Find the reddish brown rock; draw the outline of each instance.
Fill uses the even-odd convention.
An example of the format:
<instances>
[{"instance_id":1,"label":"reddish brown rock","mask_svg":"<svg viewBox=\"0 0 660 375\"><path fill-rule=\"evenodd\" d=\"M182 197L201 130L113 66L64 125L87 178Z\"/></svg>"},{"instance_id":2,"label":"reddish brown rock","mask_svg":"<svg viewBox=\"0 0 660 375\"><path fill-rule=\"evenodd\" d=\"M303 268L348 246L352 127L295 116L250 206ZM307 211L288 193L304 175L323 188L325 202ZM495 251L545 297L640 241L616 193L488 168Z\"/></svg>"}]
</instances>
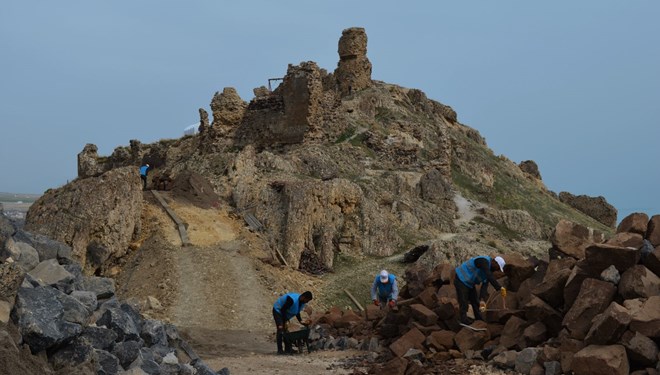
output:
<instances>
[{"instance_id":1,"label":"reddish brown rock","mask_svg":"<svg viewBox=\"0 0 660 375\"><path fill-rule=\"evenodd\" d=\"M575 266L577 262L574 258L567 257L565 258L553 259L548 263L546 274L544 275L544 279L549 274L558 272L564 269L571 269Z\"/></svg>"},{"instance_id":2,"label":"reddish brown rock","mask_svg":"<svg viewBox=\"0 0 660 375\"><path fill-rule=\"evenodd\" d=\"M637 233L642 235L646 234L647 229L648 225L649 219L648 215L644 213L632 213L623 219L617 227L616 232L619 233L626 232Z\"/></svg>"},{"instance_id":3,"label":"reddish brown rock","mask_svg":"<svg viewBox=\"0 0 660 375\"><path fill-rule=\"evenodd\" d=\"M441 331L433 332L427 337L426 342L427 346L432 347L439 351L452 349L454 345L454 338L456 334L454 332L446 330Z\"/></svg>"},{"instance_id":4,"label":"reddish brown rock","mask_svg":"<svg viewBox=\"0 0 660 375\"><path fill-rule=\"evenodd\" d=\"M604 311L611 302L616 292L616 288L613 284L603 281L589 278L584 281L574 304L566 314L561 324L568 329L572 337L578 339L583 339L588 332L594 317Z\"/></svg>"},{"instance_id":5,"label":"reddish brown rock","mask_svg":"<svg viewBox=\"0 0 660 375\"><path fill-rule=\"evenodd\" d=\"M431 287L427 287L424 291L417 296L418 300L425 306L430 309L434 309L437 305L437 301L436 288L432 286Z\"/></svg>"},{"instance_id":6,"label":"reddish brown rock","mask_svg":"<svg viewBox=\"0 0 660 375\"><path fill-rule=\"evenodd\" d=\"M456 300L456 290L454 285L453 284L451 285L444 285L438 289L437 293L437 297L439 300L444 297L445 298Z\"/></svg>"},{"instance_id":7,"label":"reddish brown rock","mask_svg":"<svg viewBox=\"0 0 660 375\"><path fill-rule=\"evenodd\" d=\"M427 336L434 332L443 330L443 328L436 324L437 325L425 326L423 325L418 322L413 322L412 325L416 328L420 330L420 332L426 336Z\"/></svg>"},{"instance_id":8,"label":"reddish brown rock","mask_svg":"<svg viewBox=\"0 0 660 375\"><path fill-rule=\"evenodd\" d=\"M546 362L550 362L555 361L559 362L561 358L561 352L559 348L553 347L548 345L544 345L542 351L539 356L539 360L541 363Z\"/></svg>"},{"instance_id":9,"label":"reddish brown rock","mask_svg":"<svg viewBox=\"0 0 660 375\"><path fill-rule=\"evenodd\" d=\"M628 375L629 371L629 364L624 346L618 345L604 346L590 345L576 353L573 359L571 369L577 375Z\"/></svg>"},{"instance_id":10,"label":"reddish brown rock","mask_svg":"<svg viewBox=\"0 0 660 375\"><path fill-rule=\"evenodd\" d=\"M650 270L658 276L660 276L660 246L657 246L654 251L646 256L643 262L644 265Z\"/></svg>"},{"instance_id":11,"label":"reddish brown rock","mask_svg":"<svg viewBox=\"0 0 660 375\"><path fill-rule=\"evenodd\" d=\"M599 274L592 274L587 268L586 261L584 260L577 263L573 268L571 274L567 280L564 289L564 310L567 311L572 306L580 291L582 284L586 279L599 277Z\"/></svg>"},{"instance_id":12,"label":"reddish brown rock","mask_svg":"<svg viewBox=\"0 0 660 375\"><path fill-rule=\"evenodd\" d=\"M648 297L660 294L660 278L655 274L642 265L637 265L624 272L621 276L618 288L619 294L625 299L633 299L641 297Z\"/></svg>"},{"instance_id":13,"label":"reddish brown rock","mask_svg":"<svg viewBox=\"0 0 660 375\"><path fill-rule=\"evenodd\" d=\"M651 242L653 246L660 246L660 215L654 215L648 223L648 227L645 238Z\"/></svg>"},{"instance_id":14,"label":"reddish brown rock","mask_svg":"<svg viewBox=\"0 0 660 375\"><path fill-rule=\"evenodd\" d=\"M446 320L450 319L455 316L458 308L458 304L455 299L451 299L446 297L440 297L437 306L434 310L440 320Z\"/></svg>"},{"instance_id":15,"label":"reddish brown rock","mask_svg":"<svg viewBox=\"0 0 660 375\"><path fill-rule=\"evenodd\" d=\"M579 260L584 258L584 252L586 247L594 243L602 243L604 240L604 236L601 232L595 231L590 228L562 219L556 226L551 236L552 247L564 254Z\"/></svg>"},{"instance_id":16,"label":"reddish brown rock","mask_svg":"<svg viewBox=\"0 0 660 375\"><path fill-rule=\"evenodd\" d=\"M421 264L415 263L405 271L404 278L406 282L407 291L408 297L416 297L425 290L424 281L429 277L429 273L427 269ZM402 297L404 294L402 291Z\"/></svg>"},{"instance_id":17,"label":"reddish brown rock","mask_svg":"<svg viewBox=\"0 0 660 375\"><path fill-rule=\"evenodd\" d=\"M456 335L454 339L456 345L462 353L466 353L469 350L478 350L483 349L483 346L490 338L488 331L474 331L470 329L466 328L462 328ZM472 325L473 328L487 328L487 324L482 321L475 321Z\"/></svg>"},{"instance_id":18,"label":"reddish brown rock","mask_svg":"<svg viewBox=\"0 0 660 375\"><path fill-rule=\"evenodd\" d=\"M637 312L633 313L632 320L630 326L630 330L636 332L653 339L660 339L660 296L653 296L648 298Z\"/></svg>"},{"instance_id":19,"label":"reddish brown rock","mask_svg":"<svg viewBox=\"0 0 660 375\"><path fill-rule=\"evenodd\" d=\"M620 273L622 273L639 262L641 252L637 249L616 246L605 244L594 244L586 248L585 254L589 271L593 274L599 274L605 269L611 265L614 265Z\"/></svg>"},{"instance_id":20,"label":"reddish brown rock","mask_svg":"<svg viewBox=\"0 0 660 375\"><path fill-rule=\"evenodd\" d=\"M638 249L643 245L644 236L638 233L625 232L621 232L616 234L615 236L606 241L607 244L615 246L624 247L630 247Z\"/></svg>"},{"instance_id":21,"label":"reddish brown rock","mask_svg":"<svg viewBox=\"0 0 660 375\"><path fill-rule=\"evenodd\" d=\"M435 285L438 286L451 283L455 276L455 266L447 263L442 263L435 266L431 274L423 283L427 286Z\"/></svg>"},{"instance_id":22,"label":"reddish brown rock","mask_svg":"<svg viewBox=\"0 0 660 375\"><path fill-rule=\"evenodd\" d=\"M529 322L543 322L546 326L550 335L554 336L558 333L562 325L562 316L557 310L536 296L532 295L530 300L523 308L525 312L525 316Z\"/></svg>"},{"instance_id":23,"label":"reddish brown rock","mask_svg":"<svg viewBox=\"0 0 660 375\"><path fill-rule=\"evenodd\" d=\"M531 262L520 255L515 253L509 254L503 256L506 262L505 271L509 281L509 286L512 291L517 291L522 283L524 281L533 275L535 271L535 265Z\"/></svg>"},{"instance_id":24,"label":"reddish brown rock","mask_svg":"<svg viewBox=\"0 0 660 375\"><path fill-rule=\"evenodd\" d=\"M385 311L381 309L377 306L371 304L366 306L366 312L365 310L367 320L372 321L374 321L382 319L385 315Z\"/></svg>"},{"instance_id":25,"label":"reddish brown rock","mask_svg":"<svg viewBox=\"0 0 660 375\"><path fill-rule=\"evenodd\" d=\"M405 375L407 366L408 366L408 361L405 359L397 357L389 361L382 366L379 373L383 374L394 375Z\"/></svg>"},{"instance_id":26,"label":"reddish brown rock","mask_svg":"<svg viewBox=\"0 0 660 375\"><path fill-rule=\"evenodd\" d=\"M621 336L626 330L631 320L631 313L624 307L613 301L604 312L598 315L593 319L591 327L584 340L585 344L590 345L604 345L613 344L617 342Z\"/></svg>"},{"instance_id":27,"label":"reddish brown rock","mask_svg":"<svg viewBox=\"0 0 660 375\"><path fill-rule=\"evenodd\" d=\"M584 343L582 341L570 338L565 335L567 337L562 337L561 342L560 349L560 360L563 373L568 373L571 371L573 359L575 354L585 347Z\"/></svg>"},{"instance_id":28,"label":"reddish brown rock","mask_svg":"<svg viewBox=\"0 0 660 375\"><path fill-rule=\"evenodd\" d=\"M335 320L334 324L335 328L348 328L354 326L358 322L362 321L364 317L362 317L351 310L346 310L339 319Z\"/></svg>"},{"instance_id":29,"label":"reddish brown rock","mask_svg":"<svg viewBox=\"0 0 660 375\"><path fill-rule=\"evenodd\" d=\"M526 346L531 347L539 345L547 339L547 328L543 322L536 322L526 328L523 332L523 338Z\"/></svg>"},{"instance_id":30,"label":"reddish brown rock","mask_svg":"<svg viewBox=\"0 0 660 375\"><path fill-rule=\"evenodd\" d=\"M423 350L423 346L422 345L426 338L418 329L413 328L390 345L390 349L395 355L399 357L403 357L409 349L413 348Z\"/></svg>"},{"instance_id":31,"label":"reddish brown rock","mask_svg":"<svg viewBox=\"0 0 660 375\"><path fill-rule=\"evenodd\" d=\"M430 326L436 324L438 320L438 316L431 310L425 306L421 304L412 304L411 307L411 311L412 317L420 323L425 326Z\"/></svg>"},{"instance_id":32,"label":"reddish brown rock","mask_svg":"<svg viewBox=\"0 0 660 375\"><path fill-rule=\"evenodd\" d=\"M532 291L532 293L539 297L552 306L559 307L563 306L564 302L564 288L568 279L571 274L572 270L568 268L564 268L554 272L547 272L542 283L536 286Z\"/></svg>"},{"instance_id":33,"label":"reddish brown rock","mask_svg":"<svg viewBox=\"0 0 660 375\"><path fill-rule=\"evenodd\" d=\"M524 347L524 343L522 340L522 336L525 329L528 325L527 321L526 321L515 316L512 316L506 323L500 335L500 345L507 349L516 348L520 349L520 348Z\"/></svg>"},{"instance_id":34,"label":"reddish brown rock","mask_svg":"<svg viewBox=\"0 0 660 375\"><path fill-rule=\"evenodd\" d=\"M626 331L621 338L621 343L626 349L628 356L630 362L640 367L651 367L655 365L658 360L658 355L659 351L657 345L654 341L638 332Z\"/></svg>"}]
</instances>

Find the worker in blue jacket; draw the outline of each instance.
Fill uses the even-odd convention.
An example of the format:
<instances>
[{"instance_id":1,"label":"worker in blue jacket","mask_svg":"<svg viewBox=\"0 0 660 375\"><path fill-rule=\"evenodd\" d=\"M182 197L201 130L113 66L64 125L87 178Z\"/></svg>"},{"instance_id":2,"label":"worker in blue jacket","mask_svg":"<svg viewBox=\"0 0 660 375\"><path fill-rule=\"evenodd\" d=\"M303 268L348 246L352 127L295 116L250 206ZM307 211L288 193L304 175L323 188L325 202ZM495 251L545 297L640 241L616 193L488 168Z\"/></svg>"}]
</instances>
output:
<instances>
[{"instance_id":1,"label":"worker in blue jacket","mask_svg":"<svg viewBox=\"0 0 660 375\"><path fill-rule=\"evenodd\" d=\"M371 298L376 306L380 306L382 308L388 307L392 308L396 305L396 301L398 297L399 291L395 275L389 273L385 270L382 270L375 278L371 288Z\"/></svg>"},{"instance_id":2,"label":"worker in blue jacket","mask_svg":"<svg viewBox=\"0 0 660 375\"><path fill-rule=\"evenodd\" d=\"M309 325L309 321L303 321L299 313L304 310L306 304L313 299L313 295L309 290L301 294L295 293L288 293L278 298L273 305L273 315L277 329L277 353L279 354L292 353L292 344L286 341L286 353L282 348L284 332L288 321L295 316L300 323L304 325Z\"/></svg>"},{"instance_id":3,"label":"worker in blue jacket","mask_svg":"<svg viewBox=\"0 0 660 375\"><path fill-rule=\"evenodd\" d=\"M147 182L147 176L150 165L147 163L145 163L145 164L141 166L139 170L140 172L140 176L142 180L143 184L143 190L146 190Z\"/></svg>"},{"instance_id":4,"label":"worker in blue jacket","mask_svg":"<svg viewBox=\"0 0 660 375\"><path fill-rule=\"evenodd\" d=\"M456 278L454 282L456 290L459 307L459 318L461 323L468 325L473 322L467 317L468 306L468 302L471 304L474 314L476 320L483 320L480 310L485 310L486 306L485 302L488 296L488 282L501 294L503 298L506 297L506 289L500 285L494 277L492 272L499 271L504 273L505 260L499 256L492 258L488 256L479 256L470 259L455 268ZM476 286L482 284L479 299L477 297Z\"/></svg>"}]
</instances>

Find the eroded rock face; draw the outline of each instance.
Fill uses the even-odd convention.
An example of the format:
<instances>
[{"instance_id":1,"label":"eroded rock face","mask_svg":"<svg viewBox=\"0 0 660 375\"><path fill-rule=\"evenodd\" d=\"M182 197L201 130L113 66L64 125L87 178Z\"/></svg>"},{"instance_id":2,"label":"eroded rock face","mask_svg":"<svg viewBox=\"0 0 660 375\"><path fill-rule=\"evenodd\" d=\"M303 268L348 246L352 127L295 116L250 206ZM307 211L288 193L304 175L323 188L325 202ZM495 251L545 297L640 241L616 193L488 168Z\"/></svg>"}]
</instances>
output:
<instances>
[{"instance_id":1,"label":"eroded rock face","mask_svg":"<svg viewBox=\"0 0 660 375\"><path fill-rule=\"evenodd\" d=\"M585 249L589 246L595 243L602 243L604 240L604 234L587 227L562 219L561 219L555 228L551 236L551 240L553 248L566 255L570 256L579 260L585 258Z\"/></svg>"},{"instance_id":2,"label":"eroded rock face","mask_svg":"<svg viewBox=\"0 0 660 375\"><path fill-rule=\"evenodd\" d=\"M137 167L125 167L111 170L98 177L75 180L61 188L47 191L42 197L31 206L26 219L26 229L45 235L69 245L73 248L73 256L85 263L88 257L88 246L92 243L107 249L106 258L122 256L126 251L135 231L140 229L140 217L142 206L142 187ZM86 265L93 270L103 266L96 261Z\"/></svg>"},{"instance_id":3,"label":"eroded rock face","mask_svg":"<svg viewBox=\"0 0 660 375\"><path fill-rule=\"evenodd\" d=\"M340 92L342 96L350 95L353 92L369 87L371 84L371 78L372 66L366 55L367 49L367 36L364 28L355 28L343 29L342 36L339 41L338 52L340 60L334 74Z\"/></svg>"},{"instance_id":4,"label":"eroded rock face","mask_svg":"<svg viewBox=\"0 0 660 375\"><path fill-rule=\"evenodd\" d=\"M592 197L585 195L576 196L568 192L561 192L559 195L560 202L561 201L591 217L609 227L614 228L616 224L617 214L618 212L615 207L608 203L604 197L600 196L596 197Z\"/></svg>"},{"instance_id":5,"label":"eroded rock face","mask_svg":"<svg viewBox=\"0 0 660 375\"><path fill-rule=\"evenodd\" d=\"M648 215L644 213L632 213L623 219L617 227L616 232L619 233L626 232L637 233L643 235L646 233L648 225L649 219Z\"/></svg>"},{"instance_id":6,"label":"eroded rock face","mask_svg":"<svg viewBox=\"0 0 660 375\"><path fill-rule=\"evenodd\" d=\"M213 120L212 127L214 131L220 131L223 129L234 127L241 123L247 106L246 102L242 100L235 88L231 87L225 87L221 93L217 92L214 96L211 103L211 107L213 115Z\"/></svg>"},{"instance_id":7,"label":"eroded rock face","mask_svg":"<svg viewBox=\"0 0 660 375\"><path fill-rule=\"evenodd\" d=\"M541 180L541 175L537 163L532 160L525 160L527 161L523 161L519 164L519 168L525 173L531 176L540 180Z\"/></svg>"},{"instance_id":8,"label":"eroded rock face","mask_svg":"<svg viewBox=\"0 0 660 375\"><path fill-rule=\"evenodd\" d=\"M92 144L86 144L82 151L77 155L78 161L78 178L84 178L97 176L103 172L103 165L98 163L98 149L96 145Z\"/></svg>"}]
</instances>

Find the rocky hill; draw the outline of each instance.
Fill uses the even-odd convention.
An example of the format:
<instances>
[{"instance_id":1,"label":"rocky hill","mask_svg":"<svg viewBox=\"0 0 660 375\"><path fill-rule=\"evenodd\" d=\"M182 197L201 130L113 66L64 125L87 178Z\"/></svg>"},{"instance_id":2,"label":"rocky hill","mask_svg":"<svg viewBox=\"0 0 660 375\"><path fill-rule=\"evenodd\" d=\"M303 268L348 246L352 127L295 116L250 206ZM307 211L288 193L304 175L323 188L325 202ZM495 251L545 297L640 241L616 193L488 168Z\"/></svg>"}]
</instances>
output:
<instances>
[{"instance_id":1,"label":"rocky hill","mask_svg":"<svg viewBox=\"0 0 660 375\"><path fill-rule=\"evenodd\" d=\"M503 156L494 155L478 131L460 123L453 108L428 98L421 90L405 88L371 79L371 64L367 56L367 37L363 28L345 29L338 44L339 62L334 72L327 72L312 61L289 66L281 85L271 92L263 86L254 90L255 97L246 103L230 86L215 94L211 101L212 122L206 109L200 108L200 131L198 135L146 144L133 140L128 147L119 147L109 156L98 156L96 146L88 144L78 156L79 184L91 177L105 179L109 171L148 162L156 168L152 176L174 177L185 172L195 172L208 179L222 199L241 213L250 212L263 224L272 248L280 251L292 267L314 263L325 269L332 269L336 254L387 256L440 237L443 233L469 232L464 241L492 242L499 251L534 251L524 240L545 240L559 219L566 218L607 232L612 230L617 211L603 200L594 214L572 204L573 200L561 199L544 187L538 168L532 160L517 164ZM28 226L38 232L57 235L71 243L72 229L55 228L46 211L56 210L52 194L47 194L33 209L27 220ZM126 240L101 241L109 254L122 255ZM476 206L482 208L472 220L456 221L462 214L460 209L472 210ZM90 237L75 248L81 256L92 241ZM76 214L58 213L76 221ZM122 232L131 231L129 222Z\"/></svg>"}]
</instances>

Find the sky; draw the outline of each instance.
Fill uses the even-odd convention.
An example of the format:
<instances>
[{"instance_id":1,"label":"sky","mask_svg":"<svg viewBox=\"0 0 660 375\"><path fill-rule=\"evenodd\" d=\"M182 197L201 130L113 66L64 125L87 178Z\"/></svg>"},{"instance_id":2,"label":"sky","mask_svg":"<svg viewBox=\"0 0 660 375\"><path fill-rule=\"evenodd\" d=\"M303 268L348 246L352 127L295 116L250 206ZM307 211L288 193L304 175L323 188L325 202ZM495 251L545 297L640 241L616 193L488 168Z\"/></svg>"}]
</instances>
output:
<instances>
[{"instance_id":1,"label":"sky","mask_svg":"<svg viewBox=\"0 0 660 375\"><path fill-rule=\"evenodd\" d=\"M493 1L292 1L175 1L167 0L61 1L4 1L0 8L0 192L40 193L77 177L77 155L87 142L97 144L100 155L109 155L115 147L127 145L132 138L146 143L181 136L184 128L199 121L198 108L208 109L214 92L234 86L246 102L253 98L252 89L284 75L288 64L312 60L331 72L337 66L337 43L343 29L356 26L365 28L368 35L368 56L373 66L372 78L424 91L428 97L455 108L460 122L479 130L495 153L516 161L535 160L547 187L553 191L604 197L619 210L619 220L634 211L660 215L660 146L660 0L613 1L597 0L534 2L525 0Z\"/></svg>"}]
</instances>

